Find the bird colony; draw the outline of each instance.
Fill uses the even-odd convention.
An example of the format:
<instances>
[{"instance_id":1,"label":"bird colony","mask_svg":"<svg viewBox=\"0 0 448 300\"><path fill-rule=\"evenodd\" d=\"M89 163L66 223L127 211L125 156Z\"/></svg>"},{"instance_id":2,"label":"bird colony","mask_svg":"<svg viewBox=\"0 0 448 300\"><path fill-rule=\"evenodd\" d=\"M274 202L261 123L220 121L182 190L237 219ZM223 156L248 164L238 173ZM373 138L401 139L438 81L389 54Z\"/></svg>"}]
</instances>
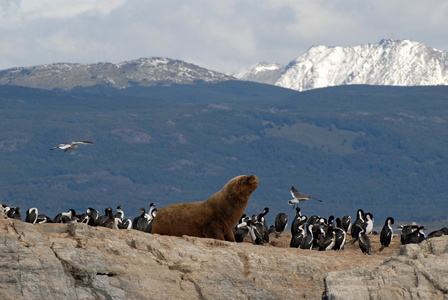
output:
<instances>
[{"instance_id":1,"label":"bird colony","mask_svg":"<svg viewBox=\"0 0 448 300\"><path fill-rule=\"evenodd\" d=\"M287 203L292 205L296 212L291 224L291 234L290 247L311 250L325 251L332 250L343 250L346 243L358 244L360 251L365 254L372 254L371 244L369 236L377 234L373 229L374 219L372 213L358 209L355 220L348 215L336 218L331 215L327 218L317 215L307 216L302 213L299 204L309 200L323 201L302 193L292 186L291 194L294 198ZM91 207L87 208L85 212L78 214L73 208L58 214L52 218L44 214L40 214L36 207L30 208L26 211L25 222L34 224L49 223L82 223L88 226L99 226L112 229L135 230L151 233L152 229L152 223L158 210L152 202L148 210L139 207L140 215L133 219L125 218L125 214L122 206L117 206L115 214L112 207L105 208L103 214ZM269 226L265 217L269 212L269 208L265 207L260 213L255 213L250 217L244 213L233 229L236 242L250 242L256 245L269 244L270 236L273 232L276 239L286 230L288 223L288 215L284 212L278 213L275 218L275 224ZM413 224L397 226L401 231L401 244L419 243L430 237L448 235L448 228L444 228L431 232L427 237L423 231L426 227ZM391 243L393 236L393 225L395 220L391 217L387 217L380 233L381 251ZM2 212L9 218L23 220L19 207L14 207L2 203Z\"/></svg>"}]
</instances>

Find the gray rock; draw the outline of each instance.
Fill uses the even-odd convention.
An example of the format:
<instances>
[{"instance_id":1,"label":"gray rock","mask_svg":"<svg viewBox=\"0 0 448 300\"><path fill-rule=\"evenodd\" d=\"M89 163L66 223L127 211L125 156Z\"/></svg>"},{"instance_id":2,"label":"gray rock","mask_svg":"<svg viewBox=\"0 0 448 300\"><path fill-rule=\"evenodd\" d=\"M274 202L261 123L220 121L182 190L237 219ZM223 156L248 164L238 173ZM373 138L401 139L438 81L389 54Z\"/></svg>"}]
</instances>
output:
<instances>
[{"instance_id":1,"label":"gray rock","mask_svg":"<svg viewBox=\"0 0 448 300\"><path fill-rule=\"evenodd\" d=\"M392 297L429 299L443 296L447 289L446 238L438 238L421 245L408 245L400 250L398 242L381 252L369 256L363 255L358 247L347 245L346 250L324 252L287 248L270 245L258 246L251 243L232 243L218 240L187 237L175 237L155 235L133 230L116 230L100 227L90 227L84 224L30 224L15 220L0 218L0 283L1 299L27 299L34 298L57 299L65 298L78 299L320 299L324 291L330 299L348 299L356 294L357 299L368 297L388 299ZM280 239L272 238L276 245L288 245L289 237L285 232ZM352 269L354 261L364 269ZM379 248L379 243L372 238L374 247Z\"/></svg>"},{"instance_id":2,"label":"gray rock","mask_svg":"<svg viewBox=\"0 0 448 300\"><path fill-rule=\"evenodd\" d=\"M331 299L448 299L448 236L443 237L430 239L419 244L409 244L402 247L399 254L392 255L379 266L372 268L367 268L354 269L329 273L325 280L325 289L324 298Z\"/></svg>"}]
</instances>

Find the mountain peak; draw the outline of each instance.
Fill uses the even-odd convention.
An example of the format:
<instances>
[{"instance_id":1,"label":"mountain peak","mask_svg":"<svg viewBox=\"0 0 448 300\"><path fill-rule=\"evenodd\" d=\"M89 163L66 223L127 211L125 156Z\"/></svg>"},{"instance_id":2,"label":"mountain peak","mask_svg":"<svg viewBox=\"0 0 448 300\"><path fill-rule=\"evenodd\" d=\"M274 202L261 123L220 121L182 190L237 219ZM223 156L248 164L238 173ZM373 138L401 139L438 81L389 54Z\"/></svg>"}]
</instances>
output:
<instances>
[{"instance_id":1,"label":"mountain peak","mask_svg":"<svg viewBox=\"0 0 448 300\"><path fill-rule=\"evenodd\" d=\"M448 56L447 52L432 48L422 43L407 39L398 40L390 39L384 39L374 44L367 44L350 47L317 45L312 47L300 56L290 62L279 75L276 79L271 76L271 83L278 86L302 91L317 88L340 85L358 84L404 86L433 85L448 85ZM253 80L263 76L262 72L245 74L244 80ZM235 77L242 79L238 73Z\"/></svg>"}]
</instances>

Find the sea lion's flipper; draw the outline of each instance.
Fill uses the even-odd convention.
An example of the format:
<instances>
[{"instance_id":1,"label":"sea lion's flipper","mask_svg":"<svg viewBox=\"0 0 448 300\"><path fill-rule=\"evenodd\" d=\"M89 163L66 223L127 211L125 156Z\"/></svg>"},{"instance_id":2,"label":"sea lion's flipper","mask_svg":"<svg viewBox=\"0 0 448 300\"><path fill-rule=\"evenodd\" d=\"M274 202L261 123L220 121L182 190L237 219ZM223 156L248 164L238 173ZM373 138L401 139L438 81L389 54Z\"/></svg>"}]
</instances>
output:
<instances>
[{"instance_id":1,"label":"sea lion's flipper","mask_svg":"<svg viewBox=\"0 0 448 300\"><path fill-rule=\"evenodd\" d=\"M233 231L231 230L229 233L224 236L225 240L227 241L234 242L236 241L234 235Z\"/></svg>"},{"instance_id":2,"label":"sea lion's flipper","mask_svg":"<svg viewBox=\"0 0 448 300\"><path fill-rule=\"evenodd\" d=\"M211 238L221 240L225 240L224 235L224 234L221 229L217 228L218 227L214 224L211 224L203 228L202 232L205 238Z\"/></svg>"}]
</instances>

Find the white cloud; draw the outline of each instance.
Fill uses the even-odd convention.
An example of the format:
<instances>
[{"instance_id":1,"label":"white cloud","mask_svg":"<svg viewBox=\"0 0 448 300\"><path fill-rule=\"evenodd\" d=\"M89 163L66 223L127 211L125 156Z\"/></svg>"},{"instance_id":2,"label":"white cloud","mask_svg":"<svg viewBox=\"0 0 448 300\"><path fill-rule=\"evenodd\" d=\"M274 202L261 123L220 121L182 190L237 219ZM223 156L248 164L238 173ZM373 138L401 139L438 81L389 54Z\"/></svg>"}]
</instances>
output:
<instances>
[{"instance_id":1,"label":"white cloud","mask_svg":"<svg viewBox=\"0 0 448 300\"><path fill-rule=\"evenodd\" d=\"M236 1L234 0L229 0L225 1L210 1L211 9L216 13L222 15L228 15L226 16L232 15L235 13L235 9Z\"/></svg>"},{"instance_id":2,"label":"white cloud","mask_svg":"<svg viewBox=\"0 0 448 300\"><path fill-rule=\"evenodd\" d=\"M37 1L33 0L21 0L10 16L20 16L20 18L29 21L37 19L56 18L69 18L81 14L90 12L102 14L107 14L121 5L126 1L124 0L74 0L70 1L64 0L41 0Z\"/></svg>"},{"instance_id":3,"label":"white cloud","mask_svg":"<svg viewBox=\"0 0 448 300\"><path fill-rule=\"evenodd\" d=\"M173 0L167 1L145 0L26 0L17 1L0 0L0 69L16 66L32 65L62 61L88 63L103 61L117 62L148 56L165 56L190 62L219 71L234 71L259 61L286 63L300 55L313 45L319 44L344 46L378 42L382 38L408 38L448 51L447 29L448 25L448 2L441 0L424 1L416 0L262 0L229 1L215 0Z\"/></svg>"},{"instance_id":4,"label":"white cloud","mask_svg":"<svg viewBox=\"0 0 448 300\"><path fill-rule=\"evenodd\" d=\"M287 8L291 10L295 17L292 22L285 24L285 28L291 36L308 38L318 36L322 36L333 35L353 28L354 23L351 17L347 11L338 10L335 5L322 3L322 1L291 1L270 1L272 8Z\"/></svg>"}]
</instances>

